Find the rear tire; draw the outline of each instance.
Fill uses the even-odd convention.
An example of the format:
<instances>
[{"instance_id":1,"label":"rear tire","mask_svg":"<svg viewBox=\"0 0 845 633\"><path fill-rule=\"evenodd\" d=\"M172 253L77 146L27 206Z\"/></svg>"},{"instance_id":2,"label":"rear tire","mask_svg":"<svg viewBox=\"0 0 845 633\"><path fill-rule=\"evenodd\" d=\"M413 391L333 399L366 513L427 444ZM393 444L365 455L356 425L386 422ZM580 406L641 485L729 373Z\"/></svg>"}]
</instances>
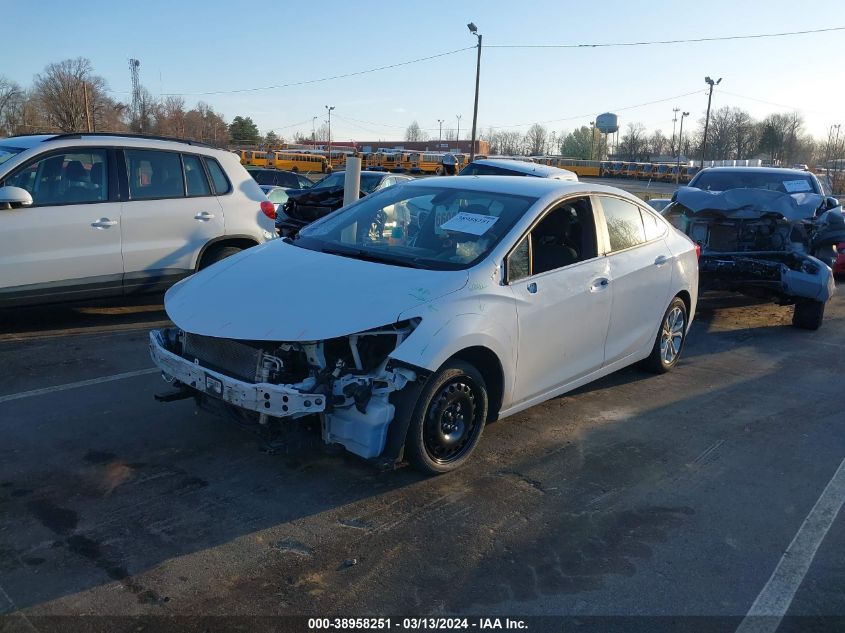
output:
<instances>
[{"instance_id":1,"label":"rear tire","mask_svg":"<svg viewBox=\"0 0 845 633\"><path fill-rule=\"evenodd\" d=\"M238 247L230 246L222 246L224 247L213 248L203 256L198 269L201 270L240 252L242 249Z\"/></svg>"},{"instance_id":2,"label":"rear tire","mask_svg":"<svg viewBox=\"0 0 845 633\"><path fill-rule=\"evenodd\" d=\"M794 327L801 329L812 330L816 330L821 326L823 319L825 307L825 302L810 300L797 301L794 307L792 323Z\"/></svg>"},{"instance_id":3,"label":"rear tire","mask_svg":"<svg viewBox=\"0 0 845 633\"><path fill-rule=\"evenodd\" d=\"M644 368L659 374L668 372L676 365L680 357L685 340L688 322L686 305L679 297L675 297L670 304L663 316L652 351L649 357L643 361Z\"/></svg>"},{"instance_id":4,"label":"rear tire","mask_svg":"<svg viewBox=\"0 0 845 633\"><path fill-rule=\"evenodd\" d=\"M487 416L488 398L483 376L471 365L459 360L448 361L434 376L427 381L413 410L405 443L405 453L413 466L424 473L432 475L445 473L457 469L467 461L479 442Z\"/></svg>"}]
</instances>

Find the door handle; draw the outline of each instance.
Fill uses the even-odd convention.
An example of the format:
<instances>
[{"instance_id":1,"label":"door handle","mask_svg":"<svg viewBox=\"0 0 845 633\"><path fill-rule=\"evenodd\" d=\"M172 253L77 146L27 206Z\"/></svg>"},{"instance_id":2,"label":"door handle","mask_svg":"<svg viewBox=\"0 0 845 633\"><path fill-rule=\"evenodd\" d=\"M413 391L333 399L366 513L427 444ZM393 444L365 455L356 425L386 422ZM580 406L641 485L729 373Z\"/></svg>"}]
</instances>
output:
<instances>
[{"instance_id":1,"label":"door handle","mask_svg":"<svg viewBox=\"0 0 845 633\"><path fill-rule=\"evenodd\" d=\"M593 281L590 287L590 291L593 292L601 291L607 289L609 286L610 281L606 278L598 278Z\"/></svg>"},{"instance_id":2,"label":"door handle","mask_svg":"<svg viewBox=\"0 0 845 633\"><path fill-rule=\"evenodd\" d=\"M527 287L528 292L532 294L536 294L538 290L538 286L537 286L536 282L531 282Z\"/></svg>"},{"instance_id":3,"label":"door handle","mask_svg":"<svg viewBox=\"0 0 845 633\"><path fill-rule=\"evenodd\" d=\"M214 214L206 211L197 213L193 218L200 221L207 221L212 219L216 216Z\"/></svg>"},{"instance_id":4,"label":"door handle","mask_svg":"<svg viewBox=\"0 0 845 633\"><path fill-rule=\"evenodd\" d=\"M669 261L669 258L663 255L660 255L655 259L654 264L659 267L662 266Z\"/></svg>"},{"instance_id":5,"label":"door handle","mask_svg":"<svg viewBox=\"0 0 845 633\"><path fill-rule=\"evenodd\" d=\"M116 225L118 222L114 220L110 220L109 218L101 218L96 221L91 223L91 226L98 229L106 229Z\"/></svg>"}]
</instances>

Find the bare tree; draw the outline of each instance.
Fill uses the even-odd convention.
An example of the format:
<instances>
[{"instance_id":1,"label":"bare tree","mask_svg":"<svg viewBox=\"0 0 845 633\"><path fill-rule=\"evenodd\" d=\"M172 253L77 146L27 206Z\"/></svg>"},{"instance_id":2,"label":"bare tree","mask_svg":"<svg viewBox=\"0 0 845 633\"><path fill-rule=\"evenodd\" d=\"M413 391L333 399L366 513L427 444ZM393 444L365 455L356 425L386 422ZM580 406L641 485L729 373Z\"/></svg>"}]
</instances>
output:
<instances>
[{"instance_id":1,"label":"bare tree","mask_svg":"<svg viewBox=\"0 0 845 633\"><path fill-rule=\"evenodd\" d=\"M0 76L0 133L8 135L12 133L11 129L16 119L15 115L24 97L24 92L18 84L4 77Z\"/></svg>"},{"instance_id":2,"label":"bare tree","mask_svg":"<svg viewBox=\"0 0 845 633\"><path fill-rule=\"evenodd\" d=\"M100 99L108 89L104 78L93 75L91 63L88 59L80 57L75 59L69 59L46 66L43 73L35 76L35 93L50 122L58 129L67 132L87 130L87 115L91 110L86 111L86 96L89 107L92 100Z\"/></svg>"},{"instance_id":3,"label":"bare tree","mask_svg":"<svg viewBox=\"0 0 845 633\"><path fill-rule=\"evenodd\" d=\"M525 144L528 155L541 155L543 152L546 145L547 131L544 127L536 123L535 122L528 130L525 137Z\"/></svg>"},{"instance_id":4,"label":"bare tree","mask_svg":"<svg viewBox=\"0 0 845 633\"><path fill-rule=\"evenodd\" d=\"M645 126L641 123L636 123L632 122L627 125L627 130L620 142L619 154L627 155L629 161L634 161L641 158L645 149Z\"/></svg>"},{"instance_id":5,"label":"bare tree","mask_svg":"<svg viewBox=\"0 0 845 633\"><path fill-rule=\"evenodd\" d=\"M414 141L425 141L427 136L423 130L420 127L415 119L407 128L405 132L405 140L413 142Z\"/></svg>"},{"instance_id":6,"label":"bare tree","mask_svg":"<svg viewBox=\"0 0 845 633\"><path fill-rule=\"evenodd\" d=\"M664 135L662 131L658 129L653 132L649 140L649 148L652 158L656 158L665 154L669 149L670 142Z\"/></svg>"}]
</instances>

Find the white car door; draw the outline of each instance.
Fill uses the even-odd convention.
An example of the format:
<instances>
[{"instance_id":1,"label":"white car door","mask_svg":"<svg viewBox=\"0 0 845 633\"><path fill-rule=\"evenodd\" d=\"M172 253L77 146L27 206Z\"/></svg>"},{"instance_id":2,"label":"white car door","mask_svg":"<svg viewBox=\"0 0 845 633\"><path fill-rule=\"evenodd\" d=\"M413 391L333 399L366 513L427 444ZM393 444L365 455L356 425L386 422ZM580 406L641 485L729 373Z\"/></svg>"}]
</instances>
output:
<instances>
[{"instance_id":1,"label":"white car door","mask_svg":"<svg viewBox=\"0 0 845 633\"><path fill-rule=\"evenodd\" d=\"M508 281L516 301L519 330L518 356L513 401L517 404L549 392L601 368L604 358L604 345L610 319L611 303L610 271L607 259L599 254L595 220L589 197L579 197L558 205L543 217L511 253L507 262Z\"/></svg>"},{"instance_id":2,"label":"white car door","mask_svg":"<svg viewBox=\"0 0 845 633\"><path fill-rule=\"evenodd\" d=\"M65 298L84 297L120 293L123 271L121 251L121 206L112 171L108 148L66 148L37 157L4 179L3 185L25 188L33 197L33 206L0 211L0 268L3 272L3 293L10 299L36 298L40 295L61 295Z\"/></svg>"},{"instance_id":3,"label":"white car door","mask_svg":"<svg viewBox=\"0 0 845 633\"><path fill-rule=\"evenodd\" d=\"M624 198L602 195L596 197L602 210L609 241L610 278L613 289L613 303L605 352L605 363L609 364L652 346L661 318L668 305L674 257L665 242L666 227L649 212Z\"/></svg>"},{"instance_id":4,"label":"white car door","mask_svg":"<svg viewBox=\"0 0 845 633\"><path fill-rule=\"evenodd\" d=\"M224 219L221 205L213 193L200 157L168 151L127 148L123 150L128 178L128 199L123 208L123 254L125 266L125 287L129 290L169 284L194 271L200 251L211 240L224 234Z\"/></svg>"}]
</instances>

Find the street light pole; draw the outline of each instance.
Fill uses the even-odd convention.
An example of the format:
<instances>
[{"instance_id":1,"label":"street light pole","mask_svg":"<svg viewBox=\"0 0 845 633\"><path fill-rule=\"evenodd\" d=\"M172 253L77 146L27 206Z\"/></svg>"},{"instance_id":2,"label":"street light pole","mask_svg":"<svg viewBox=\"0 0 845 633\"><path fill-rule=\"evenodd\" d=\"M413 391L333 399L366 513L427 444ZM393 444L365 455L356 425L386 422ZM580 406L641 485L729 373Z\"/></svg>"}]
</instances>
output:
<instances>
[{"instance_id":1,"label":"street light pole","mask_svg":"<svg viewBox=\"0 0 845 633\"><path fill-rule=\"evenodd\" d=\"M457 131L456 138L458 149L459 151L460 149L460 121L462 117L462 115L458 114L460 115L456 115L457 119Z\"/></svg>"},{"instance_id":2,"label":"street light pole","mask_svg":"<svg viewBox=\"0 0 845 633\"><path fill-rule=\"evenodd\" d=\"M314 116L313 118L312 116L312 149L314 149L316 145L316 130L315 123L318 117Z\"/></svg>"},{"instance_id":3,"label":"street light pole","mask_svg":"<svg viewBox=\"0 0 845 633\"><path fill-rule=\"evenodd\" d=\"M689 112L682 112L680 124L680 128L678 140L678 150L677 159L675 185L679 184L680 172L680 159L682 148L682 142L683 126L684 118L689 115Z\"/></svg>"},{"instance_id":4,"label":"street light pole","mask_svg":"<svg viewBox=\"0 0 845 633\"><path fill-rule=\"evenodd\" d=\"M480 73L480 65L482 46L482 34L478 33L476 25L472 22L467 25L470 32L477 36L477 64L473 118L470 153L470 162L474 160L475 152L477 121Z\"/></svg>"},{"instance_id":5,"label":"street light pole","mask_svg":"<svg viewBox=\"0 0 845 633\"><path fill-rule=\"evenodd\" d=\"M335 108L335 106L331 106L326 105L325 107L328 112L328 131L327 156L328 164L331 165L331 113Z\"/></svg>"},{"instance_id":6,"label":"street light pole","mask_svg":"<svg viewBox=\"0 0 845 633\"><path fill-rule=\"evenodd\" d=\"M680 110L679 108L675 107L673 110L673 130L672 143L672 147L673 153L675 148L676 132L677 114Z\"/></svg>"},{"instance_id":7,"label":"street light pole","mask_svg":"<svg viewBox=\"0 0 845 633\"><path fill-rule=\"evenodd\" d=\"M591 144L590 155L590 160L593 160L594 154L594 126L595 122L594 121L590 121Z\"/></svg>"},{"instance_id":8,"label":"street light pole","mask_svg":"<svg viewBox=\"0 0 845 633\"><path fill-rule=\"evenodd\" d=\"M438 119L439 127L439 132L438 151L441 147L442 143L442 127L444 120L440 119Z\"/></svg>"},{"instance_id":9,"label":"street light pole","mask_svg":"<svg viewBox=\"0 0 845 633\"><path fill-rule=\"evenodd\" d=\"M702 146L702 162L701 167L704 168L704 163L706 159L707 135L708 137L709 120L711 103L714 86L719 84L723 78L713 81L709 76L705 77L705 81L709 86L708 102L707 107L705 125Z\"/></svg>"}]
</instances>

